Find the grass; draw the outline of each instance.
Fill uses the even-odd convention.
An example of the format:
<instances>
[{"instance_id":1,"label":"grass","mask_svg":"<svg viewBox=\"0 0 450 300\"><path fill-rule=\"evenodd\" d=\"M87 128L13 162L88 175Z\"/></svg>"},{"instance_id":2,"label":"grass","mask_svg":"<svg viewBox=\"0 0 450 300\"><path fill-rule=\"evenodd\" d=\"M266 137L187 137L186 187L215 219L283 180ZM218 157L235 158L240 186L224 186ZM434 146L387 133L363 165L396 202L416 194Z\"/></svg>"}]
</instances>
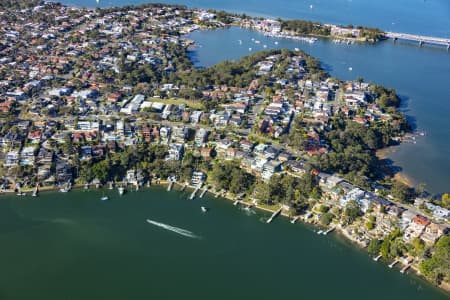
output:
<instances>
[{"instance_id":1,"label":"grass","mask_svg":"<svg viewBox=\"0 0 450 300\"><path fill-rule=\"evenodd\" d=\"M149 101L167 104L176 104L176 105L180 104L184 104L189 107L196 110L203 110L204 108L203 104L199 101L190 100L174 98L164 99L154 97L150 97L146 99Z\"/></svg>"}]
</instances>

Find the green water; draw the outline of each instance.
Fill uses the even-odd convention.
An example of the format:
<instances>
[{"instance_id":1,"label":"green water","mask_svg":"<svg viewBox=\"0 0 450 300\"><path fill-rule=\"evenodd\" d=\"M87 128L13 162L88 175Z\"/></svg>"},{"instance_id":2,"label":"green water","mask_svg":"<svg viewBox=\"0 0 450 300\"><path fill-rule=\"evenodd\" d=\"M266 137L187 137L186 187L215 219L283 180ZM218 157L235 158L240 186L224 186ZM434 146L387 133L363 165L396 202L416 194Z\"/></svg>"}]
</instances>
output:
<instances>
[{"instance_id":1,"label":"green water","mask_svg":"<svg viewBox=\"0 0 450 300\"><path fill-rule=\"evenodd\" d=\"M268 225L264 222L267 215L260 212L249 215L226 200L206 196L202 199L188 200L188 192L167 192L162 188L153 188L118 196L116 191L106 191L110 197L109 201L100 202L101 192L74 191L68 194L54 193L42 194L39 198L9 196L0 198L0 299L260 299L405 299L449 299L446 295L415 276L404 275L380 262L376 263L362 251L335 235L319 236L314 232L314 228L299 224L294 225L280 218ZM147 223L146 218L190 231L199 238L191 238ZM201 213L201 205L211 208L208 213Z\"/></svg>"}]
</instances>

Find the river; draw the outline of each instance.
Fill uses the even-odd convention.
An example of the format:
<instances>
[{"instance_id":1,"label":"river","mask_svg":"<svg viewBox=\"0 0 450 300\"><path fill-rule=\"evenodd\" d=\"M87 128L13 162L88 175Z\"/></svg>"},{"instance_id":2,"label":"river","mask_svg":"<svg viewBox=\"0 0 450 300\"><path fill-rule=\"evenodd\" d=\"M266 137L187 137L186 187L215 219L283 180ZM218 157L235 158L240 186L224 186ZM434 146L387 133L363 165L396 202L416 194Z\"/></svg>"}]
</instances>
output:
<instances>
[{"instance_id":1,"label":"river","mask_svg":"<svg viewBox=\"0 0 450 300\"><path fill-rule=\"evenodd\" d=\"M117 191L105 191L111 200L101 202L102 191L75 191L65 194L53 192L42 194L37 198L9 196L0 196L0 243L2 247L0 281L0 299L86 299L286 299L297 297L304 299L387 299L432 300L449 299L446 295L414 275L401 275L398 269L389 269L385 263L373 261L367 254L334 233L327 236L317 235L312 227L298 223L294 225L280 217L270 224L265 223L268 214L260 212L249 214L232 205L230 201L206 196L202 199L188 200L188 192L167 192L160 186L119 196ZM146 219L165 224L163 227L148 223ZM202 204L210 209L207 213L200 212ZM190 235L179 234L189 231Z\"/></svg>"}]
</instances>

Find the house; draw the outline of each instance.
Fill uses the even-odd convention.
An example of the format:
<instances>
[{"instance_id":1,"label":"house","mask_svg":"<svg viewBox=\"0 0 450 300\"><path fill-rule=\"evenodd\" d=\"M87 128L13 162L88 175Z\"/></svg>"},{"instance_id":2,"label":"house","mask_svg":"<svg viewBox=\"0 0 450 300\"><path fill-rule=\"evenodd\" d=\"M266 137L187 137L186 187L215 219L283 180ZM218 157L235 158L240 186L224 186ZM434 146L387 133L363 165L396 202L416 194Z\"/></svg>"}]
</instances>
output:
<instances>
[{"instance_id":1,"label":"house","mask_svg":"<svg viewBox=\"0 0 450 300\"><path fill-rule=\"evenodd\" d=\"M426 242L432 244L434 244L438 239L449 231L449 228L444 224L436 224L438 223L431 222L425 229L422 235L421 234L421 239Z\"/></svg>"},{"instance_id":2,"label":"house","mask_svg":"<svg viewBox=\"0 0 450 300\"><path fill-rule=\"evenodd\" d=\"M184 151L184 146L181 144L171 143L173 144L169 144L168 155L166 158L166 160L178 160L178 161L182 159Z\"/></svg>"},{"instance_id":3,"label":"house","mask_svg":"<svg viewBox=\"0 0 450 300\"><path fill-rule=\"evenodd\" d=\"M206 176L205 175L203 172L200 172L194 171L192 175L191 181L193 186L200 186L202 185L204 181Z\"/></svg>"},{"instance_id":4,"label":"house","mask_svg":"<svg viewBox=\"0 0 450 300\"><path fill-rule=\"evenodd\" d=\"M197 146L201 146L202 145L207 141L207 137L209 133L206 129L202 128L201 128L196 131L195 139L195 143Z\"/></svg>"},{"instance_id":5,"label":"house","mask_svg":"<svg viewBox=\"0 0 450 300\"><path fill-rule=\"evenodd\" d=\"M18 151L11 151L6 154L5 159L4 165L5 167L9 167L18 165L19 161L19 155Z\"/></svg>"},{"instance_id":6,"label":"house","mask_svg":"<svg viewBox=\"0 0 450 300\"><path fill-rule=\"evenodd\" d=\"M207 160L211 159L212 152L212 148L206 147L204 147L200 149L200 153L201 157L205 160Z\"/></svg>"},{"instance_id":7,"label":"house","mask_svg":"<svg viewBox=\"0 0 450 300\"><path fill-rule=\"evenodd\" d=\"M21 152L20 164L23 165L34 165L35 155L34 156L35 148L30 146L31 147L24 147Z\"/></svg>"},{"instance_id":8,"label":"house","mask_svg":"<svg viewBox=\"0 0 450 300\"><path fill-rule=\"evenodd\" d=\"M420 215L413 218L408 226L405 231L403 237L405 241L410 241L415 238L419 237L425 229L431 222L425 217Z\"/></svg>"},{"instance_id":9,"label":"house","mask_svg":"<svg viewBox=\"0 0 450 300\"><path fill-rule=\"evenodd\" d=\"M253 148L254 144L251 142L245 139L244 139L240 141L239 144L240 149L244 151L245 152L251 152Z\"/></svg>"},{"instance_id":10,"label":"house","mask_svg":"<svg viewBox=\"0 0 450 300\"><path fill-rule=\"evenodd\" d=\"M262 177L265 181L269 181L272 176L277 172L279 172L281 169L281 162L277 161L267 161L263 166L261 175Z\"/></svg>"},{"instance_id":11,"label":"house","mask_svg":"<svg viewBox=\"0 0 450 300\"><path fill-rule=\"evenodd\" d=\"M298 174L302 174L306 173L306 170L305 165L306 161L300 160L301 161L294 160L290 160L285 163L285 165L286 167L293 172Z\"/></svg>"}]
</instances>

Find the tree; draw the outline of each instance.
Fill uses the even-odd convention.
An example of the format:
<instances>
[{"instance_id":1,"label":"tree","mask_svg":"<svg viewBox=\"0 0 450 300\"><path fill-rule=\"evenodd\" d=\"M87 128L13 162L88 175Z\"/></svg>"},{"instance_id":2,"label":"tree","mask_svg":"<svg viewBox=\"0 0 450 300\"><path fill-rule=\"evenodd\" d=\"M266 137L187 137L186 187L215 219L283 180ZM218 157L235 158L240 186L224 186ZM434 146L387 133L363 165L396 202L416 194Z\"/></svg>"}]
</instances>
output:
<instances>
[{"instance_id":1,"label":"tree","mask_svg":"<svg viewBox=\"0 0 450 300\"><path fill-rule=\"evenodd\" d=\"M344 211L344 216L347 224L352 224L361 214L360 208L359 207L356 201L352 200L348 202Z\"/></svg>"},{"instance_id":2,"label":"tree","mask_svg":"<svg viewBox=\"0 0 450 300\"><path fill-rule=\"evenodd\" d=\"M419 267L420 271L428 278L437 284L439 284L443 281L450 283L450 235L448 234L439 239L434 248L434 252L431 258L424 261Z\"/></svg>"},{"instance_id":3,"label":"tree","mask_svg":"<svg viewBox=\"0 0 450 300\"><path fill-rule=\"evenodd\" d=\"M377 239L372 239L369 244L368 247L368 253L373 256L377 256L380 252L382 241Z\"/></svg>"}]
</instances>

